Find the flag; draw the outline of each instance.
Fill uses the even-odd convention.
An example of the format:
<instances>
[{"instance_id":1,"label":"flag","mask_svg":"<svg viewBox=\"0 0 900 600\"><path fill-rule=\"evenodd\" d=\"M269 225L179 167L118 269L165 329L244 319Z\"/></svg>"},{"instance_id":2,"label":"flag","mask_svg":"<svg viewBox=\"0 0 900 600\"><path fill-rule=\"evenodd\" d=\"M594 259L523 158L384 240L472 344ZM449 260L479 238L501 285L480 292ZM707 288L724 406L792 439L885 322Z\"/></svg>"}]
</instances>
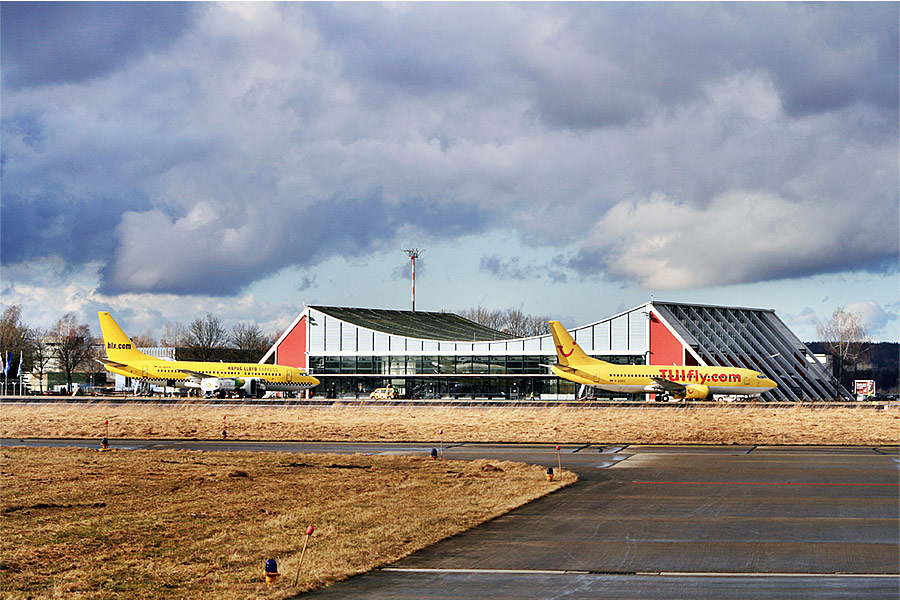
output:
<instances>
[{"instance_id":1,"label":"flag","mask_svg":"<svg viewBox=\"0 0 900 600\"><path fill-rule=\"evenodd\" d=\"M20 358L18 368L18 376L22 376L23 374L22 370L23 360L23 351L20 351Z\"/></svg>"},{"instance_id":2,"label":"flag","mask_svg":"<svg viewBox=\"0 0 900 600\"><path fill-rule=\"evenodd\" d=\"M5 361L4 368L3 372L5 376L8 376L12 361L12 357L11 352L7 351L5 353Z\"/></svg>"}]
</instances>

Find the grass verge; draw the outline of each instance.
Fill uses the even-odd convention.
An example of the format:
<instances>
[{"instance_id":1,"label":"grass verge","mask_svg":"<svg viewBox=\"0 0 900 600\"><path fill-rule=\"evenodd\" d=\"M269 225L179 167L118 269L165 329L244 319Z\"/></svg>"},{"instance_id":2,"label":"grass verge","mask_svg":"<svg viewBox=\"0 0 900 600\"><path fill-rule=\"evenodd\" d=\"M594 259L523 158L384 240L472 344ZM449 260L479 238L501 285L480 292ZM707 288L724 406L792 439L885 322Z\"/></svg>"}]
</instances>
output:
<instances>
[{"instance_id":1,"label":"grass verge","mask_svg":"<svg viewBox=\"0 0 900 600\"><path fill-rule=\"evenodd\" d=\"M4 447L2 451L2 540L0 546L3 598L145 598L284 598L394 561L414 551L483 522L575 481L573 473L565 472L561 481L547 482L542 467L505 462L435 461L413 457L320 455L273 453L162 451L99 451L79 449ZM266 558L276 558L282 578L268 589L262 580ZM293 586L306 526L315 525L297 586Z\"/></svg>"},{"instance_id":2,"label":"grass verge","mask_svg":"<svg viewBox=\"0 0 900 600\"><path fill-rule=\"evenodd\" d=\"M897 444L900 439L900 409L884 410L799 406L791 408L737 407L636 409L628 408L414 408L351 406L319 408L231 406L217 407L187 403L179 405L118 405L101 403L82 405L4 405L0 414L0 438L103 438L107 418L111 438L162 439L220 439L225 416L229 439L320 441L397 441L438 442L440 429L446 442L466 442L679 444L840 445L874 445Z\"/></svg>"}]
</instances>

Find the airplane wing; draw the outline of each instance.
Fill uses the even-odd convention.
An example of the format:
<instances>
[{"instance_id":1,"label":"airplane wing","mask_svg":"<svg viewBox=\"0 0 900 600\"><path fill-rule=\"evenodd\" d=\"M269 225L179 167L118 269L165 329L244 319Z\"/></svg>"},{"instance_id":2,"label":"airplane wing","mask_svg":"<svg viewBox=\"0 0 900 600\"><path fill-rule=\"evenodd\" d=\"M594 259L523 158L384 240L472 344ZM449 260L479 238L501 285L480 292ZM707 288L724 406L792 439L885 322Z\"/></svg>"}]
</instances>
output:
<instances>
[{"instance_id":1,"label":"airplane wing","mask_svg":"<svg viewBox=\"0 0 900 600\"><path fill-rule=\"evenodd\" d=\"M106 359L96 358L97 362L105 365L110 366L117 368L125 368L129 366L127 364L114 361Z\"/></svg>"},{"instance_id":2,"label":"airplane wing","mask_svg":"<svg viewBox=\"0 0 900 600\"><path fill-rule=\"evenodd\" d=\"M201 379L205 379L214 377L218 377L212 375L206 374L202 372L188 370L183 368L178 370L194 378Z\"/></svg>"},{"instance_id":3,"label":"airplane wing","mask_svg":"<svg viewBox=\"0 0 900 600\"><path fill-rule=\"evenodd\" d=\"M673 394L683 394L686 389L685 385L660 377L652 377L656 387L658 386L661 390Z\"/></svg>"}]
</instances>

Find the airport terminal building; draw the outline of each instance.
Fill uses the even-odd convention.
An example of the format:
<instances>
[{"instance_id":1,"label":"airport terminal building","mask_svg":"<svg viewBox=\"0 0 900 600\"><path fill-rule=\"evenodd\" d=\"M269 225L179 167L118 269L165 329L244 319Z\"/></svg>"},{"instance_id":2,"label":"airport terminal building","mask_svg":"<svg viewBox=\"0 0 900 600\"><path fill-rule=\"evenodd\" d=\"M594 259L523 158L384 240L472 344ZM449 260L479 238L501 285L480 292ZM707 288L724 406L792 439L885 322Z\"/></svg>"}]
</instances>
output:
<instances>
[{"instance_id":1,"label":"airport terminal building","mask_svg":"<svg viewBox=\"0 0 900 600\"><path fill-rule=\"evenodd\" d=\"M550 374L547 365L557 361L551 334L520 339L449 313L321 306L306 306L260 362L270 362L302 368L322 381L313 394L330 398L366 398L373 389L391 385L400 398L437 398L574 399L579 391L573 383ZM772 310L650 301L614 316L569 330L587 354L613 363L700 366L717 365L750 368L764 373L779 385L763 395L765 401L799 401L849 397L822 364ZM644 395L617 394L594 389L590 393L598 399L644 399Z\"/></svg>"}]
</instances>

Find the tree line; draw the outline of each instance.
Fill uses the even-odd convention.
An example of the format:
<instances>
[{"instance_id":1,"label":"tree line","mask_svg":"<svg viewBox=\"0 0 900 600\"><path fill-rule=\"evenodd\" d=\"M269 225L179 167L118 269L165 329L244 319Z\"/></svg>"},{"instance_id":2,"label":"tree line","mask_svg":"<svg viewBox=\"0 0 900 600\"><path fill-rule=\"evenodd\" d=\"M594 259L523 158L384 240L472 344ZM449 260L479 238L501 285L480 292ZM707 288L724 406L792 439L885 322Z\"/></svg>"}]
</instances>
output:
<instances>
[{"instance_id":1,"label":"tree line","mask_svg":"<svg viewBox=\"0 0 900 600\"><path fill-rule=\"evenodd\" d=\"M74 373L103 371L96 359L106 356L105 351L93 334L88 324L79 322L75 313L67 313L49 328L34 327L22 322L22 306L15 304L4 308L0 317L0 352L11 358L10 378L30 372L41 381L39 390L43 392L43 380L49 371L65 373L67 386L71 389ZM211 361L222 360L237 362L257 362L274 343L279 334L265 335L258 324L241 322L226 330L218 317L208 313L205 317L198 318L187 325L176 322L167 322L162 338L157 341L149 330L144 334L132 336L132 340L138 348L163 346L179 348L179 359ZM20 360L22 371L15 374Z\"/></svg>"},{"instance_id":2,"label":"tree line","mask_svg":"<svg viewBox=\"0 0 900 600\"><path fill-rule=\"evenodd\" d=\"M30 371L42 381L51 366L66 374L67 383L71 388L73 372L101 372L96 359L105 355L102 346L98 345L88 324L79 322L74 313L66 313L50 328L30 327L22 321L22 307L16 303L5 307L0 316L0 352L12 358L12 363L17 366L21 356L23 374ZM279 337L280 333L265 334L257 323L240 322L227 329L217 316L208 313L185 325L179 322L167 322L162 336L157 340L149 329L146 333L133 336L132 340L137 347L177 347L180 360L258 362ZM837 308L829 320L818 324L817 330L823 349L834 357L835 376L844 383L873 346L858 314ZM520 309L489 309L480 307L454 311L461 316L490 328L508 333L516 338L548 334L549 328L546 317L526 314Z\"/></svg>"},{"instance_id":3,"label":"tree line","mask_svg":"<svg viewBox=\"0 0 900 600\"><path fill-rule=\"evenodd\" d=\"M280 336L280 332L265 334L257 323L239 322L227 330L217 316L208 313L203 317L197 318L186 326L178 322L166 322L164 333L158 344L162 346L175 347L182 349L178 359L204 361L225 360L235 362L258 362ZM155 342L148 334L142 341Z\"/></svg>"},{"instance_id":4,"label":"tree line","mask_svg":"<svg viewBox=\"0 0 900 600\"><path fill-rule=\"evenodd\" d=\"M46 328L30 326L22 321L22 306L16 304L5 307L0 318L0 351L13 357L16 365L21 356L22 373L31 373L37 377L42 391L44 378L51 371L65 373L67 386L71 389L74 373L103 372L97 359L105 356L105 351L93 334L90 325L80 322L74 312L65 314L53 326ZM171 320L165 324L162 335L157 339L149 329L144 333L131 336L132 340L139 349L159 346L179 348L178 358L182 360L248 362L258 362L279 337L280 333L265 334L257 323L240 322L227 329L216 315L208 313L187 324ZM515 337L525 337L547 334L549 330L546 317L525 314L519 309L489 309L480 307L456 311L459 315L496 330L505 332Z\"/></svg>"},{"instance_id":5,"label":"tree line","mask_svg":"<svg viewBox=\"0 0 900 600\"><path fill-rule=\"evenodd\" d=\"M479 306L480 307L454 311L460 316L495 330L508 333L515 337L527 337L544 335L550 332L548 318L543 316L525 314L522 310L513 308L503 309L489 309Z\"/></svg>"}]
</instances>

